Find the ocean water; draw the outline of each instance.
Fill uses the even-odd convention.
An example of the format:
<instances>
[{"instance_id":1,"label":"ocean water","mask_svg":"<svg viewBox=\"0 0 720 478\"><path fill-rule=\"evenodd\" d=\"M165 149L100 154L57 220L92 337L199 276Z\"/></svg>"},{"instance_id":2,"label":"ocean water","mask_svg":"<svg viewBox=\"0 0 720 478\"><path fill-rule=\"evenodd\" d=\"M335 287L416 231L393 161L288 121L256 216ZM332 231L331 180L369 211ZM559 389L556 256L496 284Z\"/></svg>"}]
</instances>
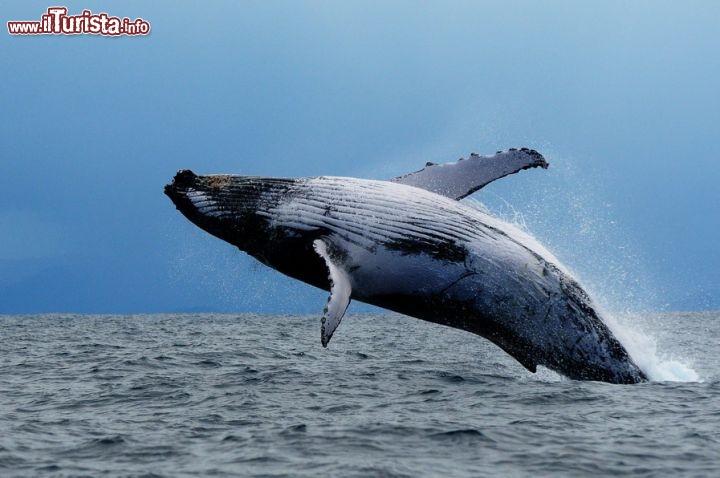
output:
<instances>
[{"instance_id":1,"label":"ocean water","mask_svg":"<svg viewBox=\"0 0 720 478\"><path fill-rule=\"evenodd\" d=\"M546 370L532 375L484 338L393 314L346 316L327 350L320 345L318 316L195 315L79 316L72 315L0 316L0 476L408 476L720 476L720 312L654 314L634 318L634 352L661 380L633 386L571 381Z\"/></svg>"}]
</instances>

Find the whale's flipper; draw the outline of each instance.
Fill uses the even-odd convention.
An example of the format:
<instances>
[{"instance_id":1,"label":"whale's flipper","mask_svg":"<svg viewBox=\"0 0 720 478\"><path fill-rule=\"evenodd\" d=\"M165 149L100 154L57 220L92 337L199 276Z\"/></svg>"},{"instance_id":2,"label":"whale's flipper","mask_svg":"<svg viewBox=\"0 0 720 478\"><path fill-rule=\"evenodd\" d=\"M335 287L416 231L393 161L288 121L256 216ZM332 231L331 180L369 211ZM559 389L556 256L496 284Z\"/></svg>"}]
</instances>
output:
<instances>
[{"instance_id":1,"label":"whale's flipper","mask_svg":"<svg viewBox=\"0 0 720 478\"><path fill-rule=\"evenodd\" d=\"M318 255L323 258L329 271L330 289L330 294L321 321L321 342L324 348L328 346L327 345L345 313L350 301L351 291L352 290L349 277L347 273L342 267L335 263L328 252L326 243L319 239L313 241L313 246Z\"/></svg>"},{"instance_id":2,"label":"whale's flipper","mask_svg":"<svg viewBox=\"0 0 720 478\"><path fill-rule=\"evenodd\" d=\"M517 149L513 148L505 152L499 152L492 156L481 156L475 153L471 154L469 159L461 159L455 162L439 164L427 163L426 167L416 172L395 178L390 181L417 187L458 200L471 194L493 181L522 170L537 167L547 168L548 164L542 155L535 150L526 148Z\"/></svg>"}]
</instances>

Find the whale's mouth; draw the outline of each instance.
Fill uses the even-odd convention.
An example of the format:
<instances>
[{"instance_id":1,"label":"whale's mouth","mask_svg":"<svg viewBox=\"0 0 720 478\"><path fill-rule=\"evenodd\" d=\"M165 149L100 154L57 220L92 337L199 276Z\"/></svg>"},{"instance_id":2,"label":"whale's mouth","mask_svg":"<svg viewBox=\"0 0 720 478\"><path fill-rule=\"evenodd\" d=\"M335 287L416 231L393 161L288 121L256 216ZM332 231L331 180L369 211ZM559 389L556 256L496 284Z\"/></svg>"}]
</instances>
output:
<instances>
[{"instance_id":1,"label":"whale's mouth","mask_svg":"<svg viewBox=\"0 0 720 478\"><path fill-rule=\"evenodd\" d=\"M177 197L181 195L184 196L188 190L196 186L198 181L198 177L192 170L179 170L176 174L172 181L164 186L164 193L171 198L174 202Z\"/></svg>"},{"instance_id":2,"label":"whale's mouth","mask_svg":"<svg viewBox=\"0 0 720 478\"><path fill-rule=\"evenodd\" d=\"M234 204L235 208L228 208L228 199L232 199L227 189L234 176L226 175L217 175L201 176L197 175L191 170L179 170L172 181L164 187L164 192L182 213L189 217L188 213L195 214L197 213L204 216L217 217L239 213L241 209Z\"/></svg>"},{"instance_id":3,"label":"whale's mouth","mask_svg":"<svg viewBox=\"0 0 720 478\"><path fill-rule=\"evenodd\" d=\"M223 219L238 218L240 211L228 208L224 202L223 184L217 183L217 178L225 178L225 176L199 176L190 170L179 170L171 182L164 187L164 192L172 201L178 210L192 222L203 229L215 235L228 226L220 224Z\"/></svg>"},{"instance_id":4,"label":"whale's mouth","mask_svg":"<svg viewBox=\"0 0 720 478\"><path fill-rule=\"evenodd\" d=\"M176 174L171 182L165 185L164 192L171 200L178 210L192 222L202 227L198 222L202 216L194 200L194 194L197 190L199 185L199 178L192 170L179 170Z\"/></svg>"},{"instance_id":5,"label":"whale's mouth","mask_svg":"<svg viewBox=\"0 0 720 478\"><path fill-rule=\"evenodd\" d=\"M209 233L227 242L240 247L256 239L253 231L260 230L259 222L266 219L256 217L256 212L259 198L263 191L257 181L247 177L223 174L213 175L197 175L191 170L185 169L177 172L172 181L164 186L164 192L171 200L179 212L194 224Z\"/></svg>"}]
</instances>

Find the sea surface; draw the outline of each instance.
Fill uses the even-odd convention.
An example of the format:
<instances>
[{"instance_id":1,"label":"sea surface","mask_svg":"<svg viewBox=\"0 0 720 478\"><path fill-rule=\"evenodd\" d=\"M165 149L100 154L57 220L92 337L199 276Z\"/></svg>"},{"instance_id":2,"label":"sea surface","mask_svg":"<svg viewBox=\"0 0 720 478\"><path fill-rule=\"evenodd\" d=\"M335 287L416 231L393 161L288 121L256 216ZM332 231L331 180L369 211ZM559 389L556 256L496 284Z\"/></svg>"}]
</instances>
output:
<instances>
[{"instance_id":1,"label":"sea surface","mask_svg":"<svg viewBox=\"0 0 720 478\"><path fill-rule=\"evenodd\" d=\"M199 476L336 476L340 477L495 476L720 476L720 312L647 314L631 320L642 345L634 350L660 380L634 386L571 381L546 370L531 374L498 348L478 336L393 314L346 316L327 349L321 348L318 316L192 315L82 316L78 315L0 316L0 476L133 476L156 477Z\"/></svg>"}]
</instances>

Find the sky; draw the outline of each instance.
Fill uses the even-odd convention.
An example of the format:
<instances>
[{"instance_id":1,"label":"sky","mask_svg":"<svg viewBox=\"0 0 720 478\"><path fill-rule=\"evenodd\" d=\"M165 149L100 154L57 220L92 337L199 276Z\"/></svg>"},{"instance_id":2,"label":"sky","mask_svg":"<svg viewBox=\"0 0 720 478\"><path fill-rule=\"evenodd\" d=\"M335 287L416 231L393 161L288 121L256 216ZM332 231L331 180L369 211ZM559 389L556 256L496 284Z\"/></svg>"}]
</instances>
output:
<instances>
[{"instance_id":1,"label":"sky","mask_svg":"<svg viewBox=\"0 0 720 478\"><path fill-rule=\"evenodd\" d=\"M121 313L198 311L320 313L328 295L263 267L237 249L202 232L181 216L161 191L177 170L286 177L332 175L385 179L419 169L427 162L453 161L472 152L487 154L512 147L533 147L546 156L550 169L525 171L492 184L472 196L502 217L522 224L578 275L598 301L619 309L692 310L720 308L720 2L435 1L431 2L388 1L184 2L180 1L64 2L70 15L87 10L149 21L152 32L146 36L49 35L16 37L5 30L7 20L38 20L51 4L15 0L3 2L0 62L4 71L0 98L0 313Z\"/></svg>"}]
</instances>

